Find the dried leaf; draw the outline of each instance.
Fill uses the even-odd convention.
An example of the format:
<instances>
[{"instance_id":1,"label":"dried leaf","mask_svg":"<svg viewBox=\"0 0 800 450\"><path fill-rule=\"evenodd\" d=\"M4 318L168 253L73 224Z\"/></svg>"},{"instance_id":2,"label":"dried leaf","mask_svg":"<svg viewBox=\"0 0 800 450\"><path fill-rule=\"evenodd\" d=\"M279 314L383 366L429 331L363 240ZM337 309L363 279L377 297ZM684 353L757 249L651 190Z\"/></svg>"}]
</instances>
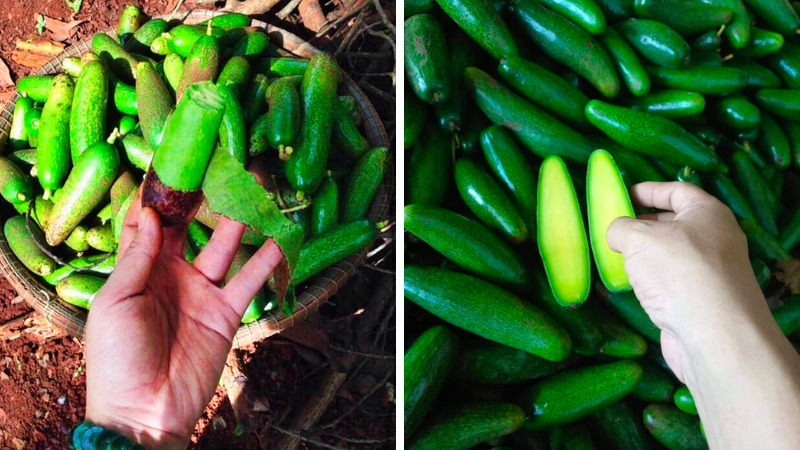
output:
<instances>
[{"instance_id":1,"label":"dried leaf","mask_svg":"<svg viewBox=\"0 0 800 450\"><path fill-rule=\"evenodd\" d=\"M775 274L775 278L787 286L792 294L800 294L800 261L795 259L793 260L781 260L777 261L776 266L777 270Z\"/></svg>"},{"instance_id":2,"label":"dried leaf","mask_svg":"<svg viewBox=\"0 0 800 450\"><path fill-rule=\"evenodd\" d=\"M25 51L18 51L16 50L12 52L12 60L22 66L34 69L38 69L52 59L51 56L32 53Z\"/></svg>"},{"instance_id":3,"label":"dried leaf","mask_svg":"<svg viewBox=\"0 0 800 450\"><path fill-rule=\"evenodd\" d=\"M41 38L25 40L17 38L16 43L16 49L19 50L26 51L42 55L55 56L63 52L65 45L57 42L52 41L46 38Z\"/></svg>"},{"instance_id":4,"label":"dried leaf","mask_svg":"<svg viewBox=\"0 0 800 450\"><path fill-rule=\"evenodd\" d=\"M74 20L68 23L45 16L45 23L44 27L51 32L54 40L63 42L69 39L77 31L76 27L87 20Z\"/></svg>"},{"instance_id":5,"label":"dried leaf","mask_svg":"<svg viewBox=\"0 0 800 450\"><path fill-rule=\"evenodd\" d=\"M6 63L0 57L0 88L8 87L14 85L14 82L11 76L10 71Z\"/></svg>"}]
</instances>

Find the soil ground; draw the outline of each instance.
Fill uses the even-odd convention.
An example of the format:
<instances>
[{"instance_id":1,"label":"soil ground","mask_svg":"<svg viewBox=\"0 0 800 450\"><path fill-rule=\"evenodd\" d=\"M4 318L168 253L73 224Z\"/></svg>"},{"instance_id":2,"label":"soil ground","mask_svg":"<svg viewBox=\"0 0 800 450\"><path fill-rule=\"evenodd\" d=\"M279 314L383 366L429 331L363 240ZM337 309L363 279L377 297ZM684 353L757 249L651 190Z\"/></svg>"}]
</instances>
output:
<instances>
[{"instance_id":1,"label":"soil ground","mask_svg":"<svg viewBox=\"0 0 800 450\"><path fill-rule=\"evenodd\" d=\"M395 431L394 364L394 309L387 307L381 313L381 326L362 337L359 325L378 297L394 302L393 257L390 246L386 261L373 270L363 267L333 300L308 323L280 336L238 350L237 355L249 384L248 397L255 406L257 421L249 432L240 433L225 387L221 386L198 423L190 448L200 449L255 448L274 448L289 417L307 403L332 367L349 374L316 426L305 432L299 448L393 448ZM84 419L85 379L82 341L64 335L45 339L22 331L0 343L0 449L63 449L64 439L72 426ZM350 32L349 28L376 20L377 13L373 10L371 15L359 14L323 36L318 36L304 27L296 12L280 23L267 15L258 18L277 24L313 42L316 46L332 52L342 44L337 56L342 66L369 95L394 142L394 61L391 44L382 36L360 32ZM95 32L115 27L119 13L128 3L140 4L147 14L156 15L171 11L179 0L84 0L80 12L75 16L64 0L17 0L4 3L0 18L0 57L9 66L14 82L32 71L11 59L16 39L35 38L38 13L66 22L85 19L71 38L64 42L68 45L92 36ZM31 311L4 279L0 278L0 325ZM361 2L337 2L321 3L328 20L336 20ZM372 343L367 356L347 350L366 340ZM182 9L218 7L222 5L206 2L202 6L187 0ZM16 90L12 87L0 91L0 103L10 98ZM384 6L388 20L393 22L394 3ZM285 0L272 11L277 11L289 2Z\"/></svg>"}]
</instances>

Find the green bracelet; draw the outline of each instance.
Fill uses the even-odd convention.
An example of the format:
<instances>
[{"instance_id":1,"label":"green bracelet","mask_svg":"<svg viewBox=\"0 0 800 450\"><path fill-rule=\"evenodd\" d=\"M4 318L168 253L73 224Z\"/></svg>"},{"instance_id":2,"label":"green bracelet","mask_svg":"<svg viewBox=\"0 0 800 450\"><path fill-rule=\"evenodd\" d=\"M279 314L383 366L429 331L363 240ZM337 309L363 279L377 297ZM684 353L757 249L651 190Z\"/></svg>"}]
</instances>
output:
<instances>
[{"instance_id":1,"label":"green bracelet","mask_svg":"<svg viewBox=\"0 0 800 450\"><path fill-rule=\"evenodd\" d=\"M128 438L112 430L106 429L95 425L90 422L82 422L74 427L70 433L69 438L70 449L79 450L145 450L142 446L134 443Z\"/></svg>"}]
</instances>

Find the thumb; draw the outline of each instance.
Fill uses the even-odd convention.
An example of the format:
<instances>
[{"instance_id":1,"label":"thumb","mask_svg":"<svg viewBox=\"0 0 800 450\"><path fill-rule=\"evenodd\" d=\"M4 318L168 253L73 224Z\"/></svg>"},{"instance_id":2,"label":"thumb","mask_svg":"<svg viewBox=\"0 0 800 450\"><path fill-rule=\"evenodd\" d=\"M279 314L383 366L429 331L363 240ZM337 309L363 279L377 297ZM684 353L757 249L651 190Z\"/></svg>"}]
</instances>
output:
<instances>
[{"instance_id":1,"label":"thumb","mask_svg":"<svg viewBox=\"0 0 800 450\"><path fill-rule=\"evenodd\" d=\"M631 217L619 217L610 224L607 231L607 242L610 249L616 252L625 254L630 252L640 239L644 229L652 227L651 221L638 220Z\"/></svg>"},{"instance_id":2,"label":"thumb","mask_svg":"<svg viewBox=\"0 0 800 450\"><path fill-rule=\"evenodd\" d=\"M138 223L136 234L124 255L118 262L114 271L104 286L102 291L111 295L99 295L98 299L107 298L121 300L141 293L145 287L153 266L159 254L162 244L162 229L159 218L152 208L142 208L139 214Z\"/></svg>"}]
</instances>

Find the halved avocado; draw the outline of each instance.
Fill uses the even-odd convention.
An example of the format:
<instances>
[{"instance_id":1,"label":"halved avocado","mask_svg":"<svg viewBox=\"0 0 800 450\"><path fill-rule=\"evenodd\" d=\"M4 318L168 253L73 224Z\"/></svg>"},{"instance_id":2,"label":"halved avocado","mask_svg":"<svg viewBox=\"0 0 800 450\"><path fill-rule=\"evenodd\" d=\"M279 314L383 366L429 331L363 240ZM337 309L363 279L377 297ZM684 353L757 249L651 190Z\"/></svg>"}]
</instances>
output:
<instances>
[{"instance_id":1,"label":"halved avocado","mask_svg":"<svg viewBox=\"0 0 800 450\"><path fill-rule=\"evenodd\" d=\"M622 254L615 252L609 248L607 241L607 231L612 221L620 217L634 217L634 212L628 192L618 168L613 158L607 151L600 149L593 152L589 159L587 177L587 205L591 246L598 272L603 283L609 291L614 292L626 291L631 289L630 281L624 267L624 260Z\"/></svg>"},{"instance_id":2,"label":"halved avocado","mask_svg":"<svg viewBox=\"0 0 800 450\"><path fill-rule=\"evenodd\" d=\"M555 298L562 305L567 306L584 302L589 294L591 282L591 274L588 242L577 196L566 166L561 158L554 156L548 156L541 165L538 189L537 222L538 226L538 245L548 279Z\"/></svg>"}]
</instances>

